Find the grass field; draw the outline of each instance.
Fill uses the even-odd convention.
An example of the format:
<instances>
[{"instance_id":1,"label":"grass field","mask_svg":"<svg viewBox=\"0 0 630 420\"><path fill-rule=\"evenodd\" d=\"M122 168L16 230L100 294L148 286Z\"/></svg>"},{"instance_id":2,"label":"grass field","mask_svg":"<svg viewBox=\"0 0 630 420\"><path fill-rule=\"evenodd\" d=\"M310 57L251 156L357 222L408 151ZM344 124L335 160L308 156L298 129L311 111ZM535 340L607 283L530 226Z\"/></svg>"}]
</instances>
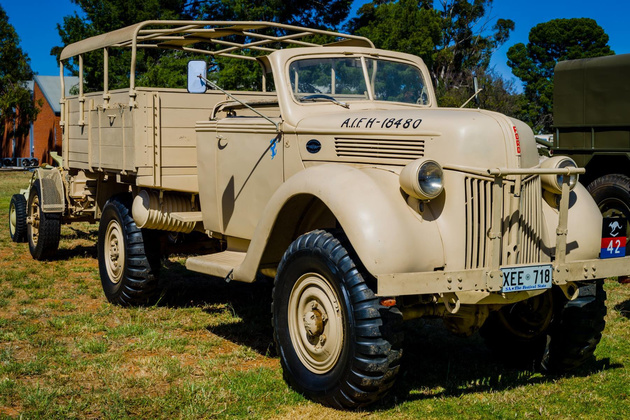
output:
<instances>
[{"instance_id":1,"label":"grass field","mask_svg":"<svg viewBox=\"0 0 630 420\"><path fill-rule=\"evenodd\" d=\"M64 226L58 260L40 263L31 259L27 244L13 244L9 238L7 217L10 196L26 185L30 174L0 172L0 396L0 418L50 419L85 418L91 419L152 418L289 418L293 419L362 418L593 418L630 419L630 286L607 280L608 310L606 331L596 353L597 362L569 376L544 376L537 372L515 369L496 361L477 334L467 339L450 336L438 322L414 322L407 326L403 371L393 392L383 401L363 412L339 412L310 402L284 385L279 362L273 351L270 323L270 284L243 285L191 274L183 268L184 258L169 258L162 273L170 288L166 300L156 307L125 309L107 304L101 289L96 259L97 226L86 224Z\"/></svg>"}]
</instances>

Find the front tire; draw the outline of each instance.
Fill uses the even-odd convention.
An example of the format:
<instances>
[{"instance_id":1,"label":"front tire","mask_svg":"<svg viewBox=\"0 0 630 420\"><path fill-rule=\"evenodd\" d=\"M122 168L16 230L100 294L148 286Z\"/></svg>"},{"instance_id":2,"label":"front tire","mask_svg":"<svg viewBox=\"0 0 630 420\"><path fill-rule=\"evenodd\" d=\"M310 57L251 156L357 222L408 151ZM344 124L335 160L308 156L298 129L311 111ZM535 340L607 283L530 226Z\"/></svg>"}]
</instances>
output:
<instances>
[{"instance_id":1,"label":"front tire","mask_svg":"<svg viewBox=\"0 0 630 420\"><path fill-rule=\"evenodd\" d=\"M29 244L29 250L33 258L37 260L43 260L50 259L56 254L59 244L61 229L61 213L45 213L41 207L42 199L42 190L39 178L32 184L29 195L27 211L28 217L27 232L27 236Z\"/></svg>"},{"instance_id":2,"label":"front tire","mask_svg":"<svg viewBox=\"0 0 630 420\"><path fill-rule=\"evenodd\" d=\"M159 249L156 248L159 242L152 237L151 232L138 228L131 215L130 209L131 199L126 196L118 196L111 199L106 203L99 223L98 252L99 271L102 285L105 295L109 302L123 306L139 306L155 304L160 294L158 278L160 263Z\"/></svg>"},{"instance_id":3,"label":"front tire","mask_svg":"<svg viewBox=\"0 0 630 420\"><path fill-rule=\"evenodd\" d=\"M381 398L392 386L399 369L402 335L397 331L403 319L399 309L383 307L368 285L344 244L330 232L316 230L303 235L292 243L282 258L274 284L272 309L275 342L280 356L284 377L291 387L309 398L325 405L341 409L356 408L367 405Z\"/></svg>"},{"instance_id":4,"label":"front tire","mask_svg":"<svg viewBox=\"0 0 630 420\"><path fill-rule=\"evenodd\" d=\"M571 301L567 299L562 291L556 287L536 297L504 307L489 317L480 332L490 347L500 355L512 362L517 361L523 364L532 365L546 372L559 373L566 372L592 361L596 347L601 339L605 324L606 308L605 304L606 296L601 279L593 282L581 282L576 284L579 288L579 296Z\"/></svg>"}]
</instances>

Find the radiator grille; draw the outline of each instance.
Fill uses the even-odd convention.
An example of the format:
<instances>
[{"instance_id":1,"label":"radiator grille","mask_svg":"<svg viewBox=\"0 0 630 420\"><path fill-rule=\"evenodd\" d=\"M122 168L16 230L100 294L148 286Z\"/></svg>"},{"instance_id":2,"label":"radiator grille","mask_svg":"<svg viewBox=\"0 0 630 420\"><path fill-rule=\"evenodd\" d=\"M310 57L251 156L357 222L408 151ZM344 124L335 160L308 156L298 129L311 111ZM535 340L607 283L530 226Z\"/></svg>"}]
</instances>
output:
<instances>
[{"instance_id":1,"label":"radiator grille","mask_svg":"<svg viewBox=\"0 0 630 420\"><path fill-rule=\"evenodd\" d=\"M424 140L396 140L364 139L335 138L335 150L338 157L362 158L377 159L390 159L414 160L423 157L425 144Z\"/></svg>"},{"instance_id":2,"label":"radiator grille","mask_svg":"<svg viewBox=\"0 0 630 420\"><path fill-rule=\"evenodd\" d=\"M542 214L542 193L540 177L537 176L530 179L523 184L520 216L519 221L519 245L520 251L518 263L535 263L541 261L541 252Z\"/></svg>"},{"instance_id":3,"label":"radiator grille","mask_svg":"<svg viewBox=\"0 0 630 420\"><path fill-rule=\"evenodd\" d=\"M466 176L465 181L466 211L466 269L490 267L490 241L488 237L488 233L491 227L491 217L493 197L492 187L493 181ZM512 229L517 229L517 251L516 258L511 262L515 264L537 263L541 261L542 199L540 177L534 176L522 183L520 206L518 217L516 224ZM506 247L508 239L508 223L515 211L508 209L511 196L508 192L514 184L505 184L503 194L499 199L504 201L504 213L502 219L502 250ZM505 252L501 257L501 264L505 264Z\"/></svg>"},{"instance_id":4,"label":"radiator grille","mask_svg":"<svg viewBox=\"0 0 630 420\"><path fill-rule=\"evenodd\" d=\"M489 253L490 247L488 233L491 226L492 181L468 177L465 180L466 214L466 269L485 267L489 265Z\"/></svg>"}]
</instances>

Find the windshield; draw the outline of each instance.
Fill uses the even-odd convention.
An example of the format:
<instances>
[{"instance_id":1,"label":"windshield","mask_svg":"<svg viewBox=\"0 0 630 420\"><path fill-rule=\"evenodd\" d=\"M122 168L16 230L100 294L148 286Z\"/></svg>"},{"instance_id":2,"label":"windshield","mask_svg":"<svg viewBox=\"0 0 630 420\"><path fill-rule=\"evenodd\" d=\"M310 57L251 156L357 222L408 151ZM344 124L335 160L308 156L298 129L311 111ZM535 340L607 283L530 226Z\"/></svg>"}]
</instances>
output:
<instances>
[{"instance_id":1,"label":"windshield","mask_svg":"<svg viewBox=\"0 0 630 420\"><path fill-rule=\"evenodd\" d=\"M291 88L295 98L303 102L310 101L331 99L347 102L362 100L373 100L409 103L425 105L429 104L428 91L420 69L413 65L389 60L360 57L339 57L337 58L317 58L298 60L291 63L289 68Z\"/></svg>"}]
</instances>

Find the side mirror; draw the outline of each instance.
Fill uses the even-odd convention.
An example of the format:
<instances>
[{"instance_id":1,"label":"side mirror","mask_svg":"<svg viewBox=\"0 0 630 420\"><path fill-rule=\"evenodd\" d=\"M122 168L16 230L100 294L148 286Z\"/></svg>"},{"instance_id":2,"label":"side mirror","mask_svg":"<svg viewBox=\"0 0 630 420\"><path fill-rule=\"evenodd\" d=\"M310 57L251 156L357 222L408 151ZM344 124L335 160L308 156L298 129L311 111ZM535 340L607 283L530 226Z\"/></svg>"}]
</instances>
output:
<instances>
[{"instance_id":1,"label":"side mirror","mask_svg":"<svg viewBox=\"0 0 630 420\"><path fill-rule=\"evenodd\" d=\"M200 75L205 78L207 75L207 64L205 61L197 60L193 60L188 62L187 89L189 93L205 93L207 90L207 84L204 80L199 77Z\"/></svg>"}]
</instances>

